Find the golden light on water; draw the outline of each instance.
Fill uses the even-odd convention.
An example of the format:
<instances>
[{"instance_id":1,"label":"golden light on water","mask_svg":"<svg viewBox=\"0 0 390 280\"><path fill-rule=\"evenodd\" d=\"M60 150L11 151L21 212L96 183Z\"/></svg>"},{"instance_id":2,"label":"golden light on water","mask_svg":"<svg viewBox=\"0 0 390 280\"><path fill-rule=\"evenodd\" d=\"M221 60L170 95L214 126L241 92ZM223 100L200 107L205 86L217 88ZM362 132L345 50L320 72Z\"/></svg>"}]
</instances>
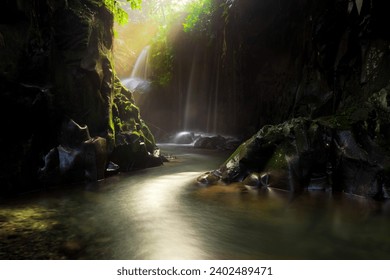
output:
<instances>
[{"instance_id":1,"label":"golden light on water","mask_svg":"<svg viewBox=\"0 0 390 280\"><path fill-rule=\"evenodd\" d=\"M130 216L142 217L142 228L143 232L142 239L139 245L143 247L148 258L155 259L201 259L207 257L206 253L203 249L204 245L201 240L197 231L192 222L194 217L189 216L182 211L180 203L182 199L180 196L183 192L183 187L193 181L200 174L197 172L180 172L180 173L165 175L148 179L137 187L137 196L142 203L136 206L130 208L137 213L129 213Z\"/></svg>"}]
</instances>

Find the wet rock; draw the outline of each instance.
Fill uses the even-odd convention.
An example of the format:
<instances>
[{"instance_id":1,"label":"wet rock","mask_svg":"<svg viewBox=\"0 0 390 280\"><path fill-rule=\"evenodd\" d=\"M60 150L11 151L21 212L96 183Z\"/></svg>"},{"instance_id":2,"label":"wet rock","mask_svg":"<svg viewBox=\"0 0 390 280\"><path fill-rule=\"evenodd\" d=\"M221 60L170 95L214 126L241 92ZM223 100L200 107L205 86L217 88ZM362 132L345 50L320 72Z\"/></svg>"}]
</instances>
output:
<instances>
[{"instance_id":1,"label":"wet rock","mask_svg":"<svg viewBox=\"0 0 390 280\"><path fill-rule=\"evenodd\" d=\"M274 126L266 126L251 138L242 144L219 169L200 176L197 180L205 184L213 184L217 179L227 183L241 182L250 187L255 188L272 185L277 188L285 189L297 194L306 189L313 190L332 190L379 199L388 196L389 182L389 175L386 169L390 162L389 158L380 146L375 142L364 124L359 118L368 116L354 113L350 114L355 118L351 120L343 120L344 124L340 127L340 121L311 120L302 118L296 119ZM272 179L270 173L282 174ZM220 174L216 179L213 174ZM361 107L356 112L362 112ZM344 128L349 126L349 130Z\"/></svg>"},{"instance_id":2,"label":"wet rock","mask_svg":"<svg viewBox=\"0 0 390 280\"><path fill-rule=\"evenodd\" d=\"M178 158L174 155L170 154L163 154L159 157L161 158L163 162L168 162L176 159Z\"/></svg>"},{"instance_id":3,"label":"wet rock","mask_svg":"<svg viewBox=\"0 0 390 280\"><path fill-rule=\"evenodd\" d=\"M314 177L310 178L310 182L308 188L309 191L325 191L331 188L330 184L329 183L329 179L327 175L326 174L321 176L322 175L312 176Z\"/></svg>"},{"instance_id":4,"label":"wet rock","mask_svg":"<svg viewBox=\"0 0 390 280\"><path fill-rule=\"evenodd\" d=\"M260 179L260 174L256 173L252 173L246 177L243 182L245 186L246 185L255 188L260 187L262 185Z\"/></svg>"},{"instance_id":5,"label":"wet rock","mask_svg":"<svg viewBox=\"0 0 390 280\"><path fill-rule=\"evenodd\" d=\"M204 185L211 185L215 184L220 180L220 176L215 172L208 172L198 177L197 180L200 183Z\"/></svg>"},{"instance_id":6,"label":"wet rock","mask_svg":"<svg viewBox=\"0 0 390 280\"><path fill-rule=\"evenodd\" d=\"M262 171L266 164L273 154L277 146L282 140L285 134L282 126L276 128L265 127L257 134L242 144L240 146L230 157L223 166L219 169L222 175L222 179L227 182L237 181L241 181L251 172ZM288 127L285 128L289 131Z\"/></svg>"},{"instance_id":7,"label":"wet rock","mask_svg":"<svg viewBox=\"0 0 390 280\"><path fill-rule=\"evenodd\" d=\"M386 160L384 153L380 153L377 146L371 141L363 143L361 139L357 139L355 135L350 131L341 131L337 133L336 143L338 158L338 174L342 174L342 177L333 179L336 185L347 193L371 197L383 197L384 188L383 175L384 171L383 164Z\"/></svg>"},{"instance_id":8,"label":"wet rock","mask_svg":"<svg viewBox=\"0 0 390 280\"><path fill-rule=\"evenodd\" d=\"M160 156L156 156L150 153L148 153L148 155L146 159L145 168L148 167L154 167L159 166L163 164L163 158Z\"/></svg>"},{"instance_id":9,"label":"wet rock","mask_svg":"<svg viewBox=\"0 0 390 280\"><path fill-rule=\"evenodd\" d=\"M265 174L261 174L260 178L260 182L262 185L263 186L267 186L265 187L269 186L270 182L270 174L268 173L263 173Z\"/></svg>"},{"instance_id":10,"label":"wet rock","mask_svg":"<svg viewBox=\"0 0 390 280\"><path fill-rule=\"evenodd\" d=\"M172 142L178 144L191 144L194 142L195 138L195 133L193 132L179 132L173 137Z\"/></svg>"},{"instance_id":11,"label":"wet rock","mask_svg":"<svg viewBox=\"0 0 390 280\"><path fill-rule=\"evenodd\" d=\"M66 147L60 145L57 149L59 157L59 170L61 178L66 182L79 182L84 180L85 176L84 177L85 171L85 164L83 156L81 149L74 149Z\"/></svg>"},{"instance_id":12,"label":"wet rock","mask_svg":"<svg viewBox=\"0 0 390 280\"><path fill-rule=\"evenodd\" d=\"M64 121L61 130L59 142L64 146L72 148L78 147L80 144L91 139L91 138L87 125L81 126L71 119L67 120L69 121Z\"/></svg>"},{"instance_id":13,"label":"wet rock","mask_svg":"<svg viewBox=\"0 0 390 280\"><path fill-rule=\"evenodd\" d=\"M219 135L211 137L205 137L201 136L195 141L194 146L195 148L212 149L225 149L226 145L226 139L223 137Z\"/></svg>"},{"instance_id":14,"label":"wet rock","mask_svg":"<svg viewBox=\"0 0 390 280\"><path fill-rule=\"evenodd\" d=\"M71 119L62 126L61 137L61 142L59 146L50 150L44 159L45 164L39 171L39 177L41 181L47 184L52 184L64 182L97 181L104 178L105 169L107 157L107 144L105 139L100 137L91 138L89 135L88 127L79 125Z\"/></svg>"},{"instance_id":15,"label":"wet rock","mask_svg":"<svg viewBox=\"0 0 390 280\"><path fill-rule=\"evenodd\" d=\"M104 179L106 163L107 161L107 146L106 139L101 137L95 137L83 142L83 149L85 161L85 176L88 181L95 181L99 180Z\"/></svg>"},{"instance_id":16,"label":"wet rock","mask_svg":"<svg viewBox=\"0 0 390 280\"><path fill-rule=\"evenodd\" d=\"M226 142L224 148L227 150L234 150L238 148L242 141L241 141L236 138L229 138L229 136L226 140Z\"/></svg>"},{"instance_id":17,"label":"wet rock","mask_svg":"<svg viewBox=\"0 0 390 280\"><path fill-rule=\"evenodd\" d=\"M124 172L143 168L152 167L161 165L163 161L161 157L157 157L148 151L144 142L139 139L137 141L129 143L125 142L121 144L116 146L113 152L111 153L110 160L114 162L119 165L119 170Z\"/></svg>"},{"instance_id":18,"label":"wet rock","mask_svg":"<svg viewBox=\"0 0 390 280\"><path fill-rule=\"evenodd\" d=\"M109 175L118 173L120 168L118 164L111 162L113 161L109 161L109 163L107 165L106 170L106 174Z\"/></svg>"},{"instance_id":19,"label":"wet rock","mask_svg":"<svg viewBox=\"0 0 390 280\"><path fill-rule=\"evenodd\" d=\"M119 88L115 94L113 111L113 115L115 128L115 141L108 159L118 165L120 171L127 171L155 166L162 164L162 159L157 155L159 151L156 145L154 137L145 122L141 119L139 109L134 103L131 92L130 92L123 87L119 81L116 81L115 85Z\"/></svg>"},{"instance_id":20,"label":"wet rock","mask_svg":"<svg viewBox=\"0 0 390 280\"><path fill-rule=\"evenodd\" d=\"M265 187L269 186L270 180L270 174L268 173L262 173L264 174L256 173L250 173L243 181L244 185L249 186L253 188Z\"/></svg>"},{"instance_id":21,"label":"wet rock","mask_svg":"<svg viewBox=\"0 0 390 280\"><path fill-rule=\"evenodd\" d=\"M163 155L160 156L160 157L163 163L164 162L169 162L169 160L167 156Z\"/></svg>"},{"instance_id":22,"label":"wet rock","mask_svg":"<svg viewBox=\"0 0 390 280\"><path fill-rule=\"evenodd\" d=\"M118 144L113 151L110 156L110 160L118 165L120 171L128 171L133 170L140 166L145 159L148 155L144 142L137 141L135 142Z\"/></svg>"}]
</instances>

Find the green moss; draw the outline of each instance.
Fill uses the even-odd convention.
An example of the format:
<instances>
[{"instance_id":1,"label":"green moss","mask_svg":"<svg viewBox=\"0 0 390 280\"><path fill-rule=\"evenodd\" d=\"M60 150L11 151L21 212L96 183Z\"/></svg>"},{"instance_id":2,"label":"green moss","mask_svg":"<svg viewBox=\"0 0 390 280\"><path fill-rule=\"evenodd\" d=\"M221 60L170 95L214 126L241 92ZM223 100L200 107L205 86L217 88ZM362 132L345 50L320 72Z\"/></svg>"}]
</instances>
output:
<instances>
[{"instance_id":1,"label":"green moss","mask_svg":"<svg viewBox=\"0 0 390 280\"><path fill-rule=\"evenodd\" d=\"M257 136L256 134L249 139L240 145L230 156L223 164L223 166L225 166L232 160L240 159L241 158L246 154L247 154L247 146L254 141Z\"/></svg>"},{"instance_id":2,"label":"green moss","mask_svg":"<svg viewBox=\"0 0 390 280\"><path fill-rule=\"evenodd\" d=\"M286 154L286 150L288 148L283 146L283 145L279 145L281 146L278 146L272 156L266 164L265 166L265 170L275 170L286 169L287 167L287 162L285 158Z\"/></svg>"},{"instance_id":3,"label":"green moss","mask_svg":"<svg viewBox=\"0 0 390 280\"><path fill-rule=\"evenodd\" d=\"M148 127L145 123L141 118L140 110L134 103L131 93L123 87L123 86L118 79L114 84L114 99L112 107L112 113L113 123L115 127L115 131L116 135L120 135L121 133L132 134L137 136L144 143L147 150L152 153L156 146L154 137Z\"/></svg>"},{"instance_id":4,"label":"green moss","mask_svg":"<svg viewBox=\"0 0 390 280\"><path fill-rule=\"evenodd\" d=\"M156 144L155 139L149 128L143 120L141 120L141 130L144 137L146 146L148 151L152 153L156 146Z\"/></svg>"},{"instance_id":5,"label":"green moss","mask_svg":"<svg viewBox=\"0 0 390 280\"><path fill-rule=\"evenodd\" d=\"M315 120L315 121L324 126L339 130L346 130L351 128L353 124L361 121L365 121L368 117L369 111L370 113L371 108L365 105L358 107L353 106L343 111L338 114L322 117Z\"/></svg>"}]
</instances>

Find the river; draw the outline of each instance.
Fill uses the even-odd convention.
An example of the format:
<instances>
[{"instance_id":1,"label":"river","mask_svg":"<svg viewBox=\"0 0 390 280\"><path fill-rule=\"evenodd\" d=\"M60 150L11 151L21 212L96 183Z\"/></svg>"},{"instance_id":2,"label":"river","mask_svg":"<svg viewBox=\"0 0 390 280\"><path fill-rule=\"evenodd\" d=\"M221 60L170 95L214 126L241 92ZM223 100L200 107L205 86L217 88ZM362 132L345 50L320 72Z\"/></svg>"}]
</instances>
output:
<instances>
[{"instance_id":1,"label":"river","mask_svg":"<svg viewBox=\"0 0 390 280\"><path fill-rule=\"evenodd\" d=\"M372 201L358 197L320 192L308 192L293 198L286 192L269 189L259 191L244 191L239 185L205 187L197 184L196 179L201 173L218 167L227 157L229 153L225 151L198 150L191 147L176 145L159 145L164 154L174 154L175 158L162 166L116 175L91 185L75 185L28 194L0 203L0 259L7 259L151 259L386 259L390 259L390 207L388 203Z\"/></svg>"}]
</instances>

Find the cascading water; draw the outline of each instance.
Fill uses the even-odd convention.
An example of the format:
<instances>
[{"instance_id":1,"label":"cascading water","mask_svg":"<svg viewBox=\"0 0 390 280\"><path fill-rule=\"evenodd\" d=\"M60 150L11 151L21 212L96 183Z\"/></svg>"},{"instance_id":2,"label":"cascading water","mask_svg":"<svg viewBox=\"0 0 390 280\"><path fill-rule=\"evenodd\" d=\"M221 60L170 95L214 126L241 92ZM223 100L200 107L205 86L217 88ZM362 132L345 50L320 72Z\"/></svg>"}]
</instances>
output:
<instances>
[{"instance_id":1,"label":"cascading water","mask_svg":"<svg viewBox=\"0 0 390 280\"><path fill-rule=\"evenodd\" d=\"M148 66L149 54L150 46L146 46L141 52L138 58L137 59L131 74L131 77L135 77L140 78L146 80L148 77Z\"/></svg>"},{"instance_id":2,"label":"cascading water","mask_svg":"<svg viewBox=\"0 0 390 280\"><path fill-rule=\"evenodd\" d=\"M222 134L230 135L229 127L226 123L232 124L230 114L236 110L230 110L230 105L235 99L224 93L234 91L231 86L227 86L224 77L223 63L220 56L218 47L213 51L205 50L196 44L187 54L185 50L175 56L182 57L182 61L175 61L175 66L179 68L174 73L173 82L164 89L152 89L159 93L152 96L139 94L151 92L150 81L148 81L150 74L149 54L150 47L146 46L138 57L129 78L122 80L123 85L134 93L133 97L143 113L144 118L158 131L189 132L205 136L214 136ZM186 141L187 145L194 141Z\"/></svg>"},{"instance_id":3,"label":"cascading water","mask_svg":"<svg viewBox=\"0 0 390 280\"><path fill-rule=\"evenodd\" d=\"M196 101L194 97L196 96L195 82L196 68L197 57L194 55L192 62L190 74L186 96L185 106L184 113L184 130L194 129L193 128L193 120L196 118L195 113L196 115L196 110L194 110L195 105Z\"/></svg>"},{"instance_id":4,"label":"cascading water","mask_svg":"<svg viewBox=\"0 0 390 280\"><path fill-rule=\"evenodd\" d=\"M150 46L145 46L138 57L134 66L131 74L129 78L122 80L122 84L132 92L136 92L141 94L146 93L149 91L150 86L148 66L149 62L149 56Z\"/></svg>"},{"instance_id":5,"label":"cascading water","mask_svg":"<svg viewBox=\"0 0 390 280\"><path fill-rule=\"evenodd\" d=\"M188 72L187 87L181 91L185 94L182 102L184 109L182 113L183 121L182 130L187 131L191 131L195 130L213 134L217 133L218 121L219 87L220 82L219 67L220 67L219 60L211 57L208 53L200 51L198 47L195 48Z\"/></svg>"}]
</instances>

